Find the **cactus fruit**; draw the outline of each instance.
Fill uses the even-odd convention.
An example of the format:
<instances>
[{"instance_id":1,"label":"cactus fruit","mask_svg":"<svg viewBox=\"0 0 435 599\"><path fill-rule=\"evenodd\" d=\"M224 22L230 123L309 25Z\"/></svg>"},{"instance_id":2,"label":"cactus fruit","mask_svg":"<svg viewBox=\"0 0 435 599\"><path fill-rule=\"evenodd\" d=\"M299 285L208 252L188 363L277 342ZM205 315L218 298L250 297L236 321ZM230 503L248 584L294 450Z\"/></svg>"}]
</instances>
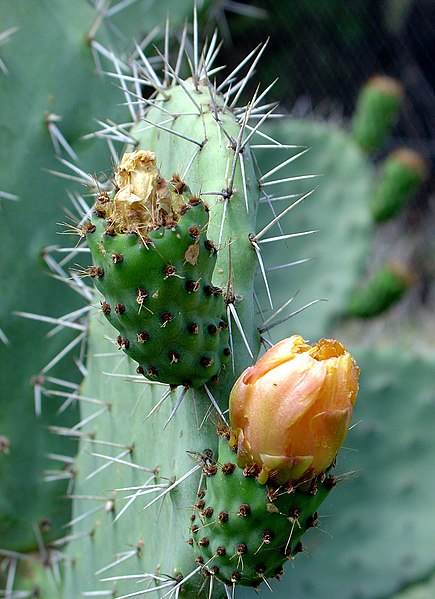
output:
<instances>
[{"instance_id":1,"label":"cactus fruit","mask_svg":"<svg viewBox=\"0 0 435 599\"><path fill-rule=\"evenodd\" d=\"M389 155L382 166L379 179L370 202L370 206L373 217L378 222L382 222L396 216L405 205L415 191L422 184L427 172L427 165L425 160L415 151L405 148L400 148Z\"/></svg>"},{"instance_id":2,"label":"cactus fruit","mask_svg":"<svg viewBox=\"0 0 435 599\"><path fill-rule=\"evenodd\" d=\"M218 457L215 464L208 455L204 469L206 488L199 491L199 502L195 503L201 522L193 524L190 543L199 554L196 559L208 573L227 585L236 584L256 587L263 581L280 573L285 562L302 550L301 536L317 522L317 510L335 484L335 477L329 473L349 428L353 405L357 394L359 369L354 359L338 341L322 339L312 347L296 334L271 348L254 365L243 372L232 389L229 408L230 430L222 430Z\"/></svg>"},{"instance_id":3,"label":"cactus fruit","mask_svg":"<svg viewBox=\"0 0 435 599\"><path fill-rule=\"evenodd\" d=\"M125 154L114 178L118 189L112 202L106 193L100 194L94 209L94 218L83 227L95 262L87 271L105 298L101 303L103 313L119 333L115 344L139 364L137 371L150 379L174 385L197 387L217 378L230 357L228 327L225 304L221 289L211 284L217 251L213 242L206 237L209 216L207 205L198 197L193 196L177 175L169 184L158 173L155 156L152 152L140 151Z\"/></svg>"},{"instance_id":4,"label":"cactus fruit","mask_svg":"<svg viewBox=\"0 0 435 599\"><path fill-rule=\"evenodd\" d=\"M363 150L373 151L379 148L390 133L395 124L402 106L404 93L402 83L390 77L378 75L374 77L367 82L360 94L352 120L351 126L353 139Z\"/></svg>"},{"instance_id":5,"label":"cactus fruit","mask_svg":"<svg viewBox=\"0 0 435 599\"><path fill-rule=\"evenodd\" d=\"M301 536L317 524L317 510L335 484L333 475L322 476L312 480L303 491L294 488L290 485L274 486L260 485L255 477L259 470L237 467L235 453L230 449L226 438L221 438L216 466L206 467L206 489L200 489L195 507L198 516L191 528L192 535L189 540L196 562L204 565L205 572L229 586L240 585L257 587L269 578L280 578L283 573L282 565L302 550Z\"/></svg>"}]
</instances>

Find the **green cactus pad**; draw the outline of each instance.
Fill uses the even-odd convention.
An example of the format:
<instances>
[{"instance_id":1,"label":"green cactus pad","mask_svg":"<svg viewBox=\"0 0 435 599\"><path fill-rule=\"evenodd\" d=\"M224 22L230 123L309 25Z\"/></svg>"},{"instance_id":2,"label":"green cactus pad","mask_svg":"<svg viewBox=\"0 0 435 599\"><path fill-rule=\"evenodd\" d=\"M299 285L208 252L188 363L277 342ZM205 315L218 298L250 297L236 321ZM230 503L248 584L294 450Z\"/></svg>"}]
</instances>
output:
<instances>
[{"instance_id":1,"label":"green cactus pad","mask_svg":"<svg viewBox=\"0 0 435 599\"><path fill-rule=\"evenodd\" d=\"M192 537L189 541L193 548L195 560L204 566L204 572L229 585L237 584L256 587L268 578L281 577L283 564L302 550L301 537L307 530L316 526L318 508L334 485L334 478L330 476L311 484L307 491L282 488L277 489L258 484L254 478L235 465L235 454L229 449L226 439L221 439L217 466L206 467L207 489L199 492L199 500L195 506L198 514L191 528Z\"/></svg>"},{"instance_id":2,"label":"green cactus pad","mask_svg":"<svg viewBox=\"0 0 435 599\"><path fill-rule=\"evenodd\" d=\"M100 306L108 320L119 332L116 342L117 348L123 350L139 364L137 371L152 380L170 384L197 387L217 377L230 358L228 327L225 318L225 303L221 289L213 285L211 279L216 262L216 248L206 236L208 221L208 208L201 200L187 195L182 201L180 220L144 233L138 231L117 231L109 218L111 201L97 202L93 219L86 227L87 240L95 263L88 271L104 298Z\"/></svg>"}]
</instances>

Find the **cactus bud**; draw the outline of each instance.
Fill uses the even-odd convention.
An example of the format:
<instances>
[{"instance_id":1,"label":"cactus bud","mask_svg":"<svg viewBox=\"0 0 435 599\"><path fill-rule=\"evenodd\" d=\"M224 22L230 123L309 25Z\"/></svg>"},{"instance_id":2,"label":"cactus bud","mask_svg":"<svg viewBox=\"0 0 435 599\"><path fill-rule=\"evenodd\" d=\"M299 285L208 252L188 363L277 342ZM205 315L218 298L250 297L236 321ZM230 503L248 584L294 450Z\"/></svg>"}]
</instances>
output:
<instances>
[{"instance_id":1,"label":"cactus bud","mask_svg":"<svg viewBox=\"0 0 435 599\"><path fill-rule=\"evenodd\" d=\"M349 315L358 318L371 318L383 313L401 299L414 282L414 278L410 270L406 265L397 262L383 264L374 273L364 286L354 291L349 300L347 310Z\"/></svg>"},{"instance_id":2,"label":"cactus bud","mask_svg":"<svg viewBox=\"0 0 435 599\"><path fill-rule=\"evenodd\" d=\"M380 175L379 180L370 203L370 208L374 219L378 222L382 222L395 216L399 213L425 178L428 170L428 166L423 158L416 152L407 148L400 148L388 156L382 168Z\"/></svg>"},{"instance_id":3,"label":"cactus bud","mask_svg":"<svg viewBox=\"0 0 435 599\"><path fill-rule=\"evenodd\" d=\"M404 92L402 84L391 77L378 75L370 79L363 88L358 99L351 125L352 135L357 144L365 151L375 151L380 147L393 128L400 112L403 102Z\"/></svg>"},{"instance_id":4,"label":"cactus bud","mask_svg":"<svg viewBox=\"0 0 435 599\"><path fill-rule=\"evenodd\" d=\"M262 468L258 481L263 484L268 480L277 483L290 482L294 485L307 482L323 472L331 465L349 429L353 406L357 394L359 369L351 355L338 341L323 339L311 347L301 336L294 335L271 348L257 363L243 372L233 387L230 398L230 415L232 431L232 444L237 446L237 460L240 467L255 463Z\"/></svg>"}]
</instances>

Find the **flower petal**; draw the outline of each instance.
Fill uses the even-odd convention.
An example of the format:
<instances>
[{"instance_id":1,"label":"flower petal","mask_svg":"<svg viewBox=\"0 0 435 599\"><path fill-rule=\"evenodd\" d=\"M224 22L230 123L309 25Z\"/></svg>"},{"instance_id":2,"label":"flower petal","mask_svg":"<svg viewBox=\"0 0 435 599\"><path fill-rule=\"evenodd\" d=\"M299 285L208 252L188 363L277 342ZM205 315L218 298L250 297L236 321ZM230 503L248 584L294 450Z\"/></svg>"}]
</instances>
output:
<instances>
[{"instance_id":1,"label":"flower petal","mask_svg":"<svg viewBox=\"0 0 435 599\"><path fill-rule=\"evenodd\" d=\"M287 362L292 359L301 351L306 351L310 349L310 346L306 344L303 338L298 335L294 335L289 338L283 340L272 347L258 360L254 367L250 368L243 378L244 384L253 384L267 373L279 365Z\"/></svg>"}]
</instances>

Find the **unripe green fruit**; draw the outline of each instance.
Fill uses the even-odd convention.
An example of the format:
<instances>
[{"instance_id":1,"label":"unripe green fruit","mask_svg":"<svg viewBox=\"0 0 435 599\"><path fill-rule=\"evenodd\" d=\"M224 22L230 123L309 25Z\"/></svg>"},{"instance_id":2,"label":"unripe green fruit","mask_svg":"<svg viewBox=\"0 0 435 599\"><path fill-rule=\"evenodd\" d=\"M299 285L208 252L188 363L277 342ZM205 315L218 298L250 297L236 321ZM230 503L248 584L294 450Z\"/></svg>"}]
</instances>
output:
<instances>
[{"instance_id":1,"label":"unripe green fruit","mask_svg":"<svg viewBox=\"0 0 435 599\"><path fill-rule=\"evenodd\" d=\"M375 76L363 88L357 102L351 125L352 137L361 148L367 151L374 151L380 147L393 128L403 103L403 90L401 84L396 80L386 76Z\"/></svg>"},{"instance_id":2,"label":"unripe green fruit","mask_svg":"<svg viewBox=\"0 0 435 599\"><path fill-rule=\"evenodd\" d=\"M387 158L381 172L380 178L370 203L371 212L374 218L377 222L382 222L395 216L404 206L414 192L424 179L427 169L426 164L419 154L409 149L404 148L396 151Z\"/></svg>"},{"instance_id":3,"label":"unripe green fruit","mask_svg":"<svg viewBox=\"0 0 435 599\"><path fill-rule=\"evenodd\" d=\"M336 482L333 477L321 477L316 481L312 481L306 491L295 490L291 486L275 488L258 484L254 472L248 472L236 466L236 454L230 450L226 439L221 439L217 465L206 468L207 480L207 489L199 493L199 500L195 506L199 515L191 528L192 536L189 542L192 546L196 562L204 565L204 571L228 585L237 584L255 587L268 578L282 575L282 565L302 550L301 537L309 529L316 526L318 508Z\"/></svg>"},{"instance_id":4,"label":"unripe green fruit","mask_svg":"<svg viewBox=\"0 0 435 599\"><path fill-rule=\"evenodd\" d=\"M169 384L197 387L217 378L230 358L228 327L225 317L225 303L221 289L213 285L211 279L216 261L216 250L212 242L207 239L208 208L199 198L190 197L187 189L179 210L178 220L145 232L142 228L122 230L112 219L113 202L107 198L105 203L97 202L92 221L85 227L87 240L95 263L87 270L104 298L101 305L103 313L119 333L115 344L139 364L137 371L150 379Z\"/></svg>"}]
</instances>

